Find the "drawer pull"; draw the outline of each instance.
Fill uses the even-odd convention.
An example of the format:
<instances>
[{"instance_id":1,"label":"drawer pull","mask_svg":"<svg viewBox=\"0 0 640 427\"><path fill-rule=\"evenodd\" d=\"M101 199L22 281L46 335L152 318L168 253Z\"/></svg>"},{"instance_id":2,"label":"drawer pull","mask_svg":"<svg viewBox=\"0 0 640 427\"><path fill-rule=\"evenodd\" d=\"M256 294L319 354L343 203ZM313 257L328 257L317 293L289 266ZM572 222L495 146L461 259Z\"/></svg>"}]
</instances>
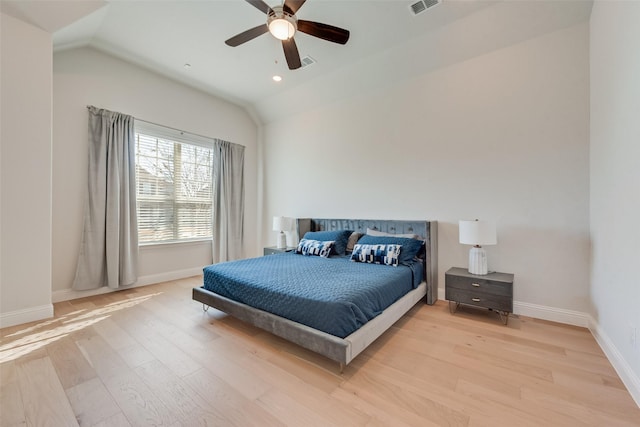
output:
<instances>
[{"instance_id":1,"label":"drawer pull","mask_svg":"<svg viewBox=\"0 0 640 427\"><path fill-rule=\"evenodd\" d=\"M476 302L480 302L480 298L472 298L472 301Z\"/></svg>"},{"instance_id":2,"label":"drawer pull","mask_svg":"<svg viewBox=\"0 0 640 427\"><path fill-rule=\"evenodd\" d=\"M470 284L474 287L480 287L480 284L476 283L472 283Z\"/></svg>"}]
</instances>

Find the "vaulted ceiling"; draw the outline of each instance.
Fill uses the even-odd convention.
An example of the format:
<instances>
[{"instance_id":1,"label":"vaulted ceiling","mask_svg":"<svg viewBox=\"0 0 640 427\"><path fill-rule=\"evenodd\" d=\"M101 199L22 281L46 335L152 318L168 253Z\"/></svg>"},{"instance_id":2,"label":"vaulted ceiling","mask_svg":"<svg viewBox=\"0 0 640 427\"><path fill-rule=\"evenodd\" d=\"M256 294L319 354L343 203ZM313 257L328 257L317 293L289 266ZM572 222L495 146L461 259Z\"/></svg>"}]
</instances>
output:
<instances>
[{"instance_id":1,"label":"vaulted ceiling","mask_svg":"<svg viewBox=\"0 0 640 427\"><path fill-rule=\"evenodd\" d=\"M295 38L301 57L309 56L317 62L297 70L288 70L280 41L267 33L237 47L229 47L223 42L234 35L266 22L266 15L242 0L110 1L78 0L4 1L1 10L53 33L54 51L83 46L91 46L245 107L262 122L269 122L329 102L392 85L399 80L406 79L516 43L588 20L593 2L584 0L512 0L502 1L474 0L446 0L415 16L409 6L417 0L307 0L297 13L298 18L325 23L348 29L352 35L345 46L335 44L298 32ZM282 75L282 82L272 80L273 75ZM280 3L266 0L271 7Z\"/></svg>"}]
</instances>

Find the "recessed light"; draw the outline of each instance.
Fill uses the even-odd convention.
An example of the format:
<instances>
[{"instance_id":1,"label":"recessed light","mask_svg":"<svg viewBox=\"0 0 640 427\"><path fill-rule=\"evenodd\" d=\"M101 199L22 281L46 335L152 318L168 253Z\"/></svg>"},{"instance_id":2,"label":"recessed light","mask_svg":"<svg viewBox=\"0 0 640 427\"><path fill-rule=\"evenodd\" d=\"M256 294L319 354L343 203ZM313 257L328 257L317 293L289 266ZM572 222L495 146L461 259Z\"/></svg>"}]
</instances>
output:
<instances>
[{"instance_id":1,"label":"recessed light","mask_svg":"<svg viewBox=\"0 0 640 427\"><path fill-rule=\"evenodd\" d=\"M282 79L282 77L278 75L275 75L271 78L276 82L280 82Z\"/></svg>"}]
</instances>

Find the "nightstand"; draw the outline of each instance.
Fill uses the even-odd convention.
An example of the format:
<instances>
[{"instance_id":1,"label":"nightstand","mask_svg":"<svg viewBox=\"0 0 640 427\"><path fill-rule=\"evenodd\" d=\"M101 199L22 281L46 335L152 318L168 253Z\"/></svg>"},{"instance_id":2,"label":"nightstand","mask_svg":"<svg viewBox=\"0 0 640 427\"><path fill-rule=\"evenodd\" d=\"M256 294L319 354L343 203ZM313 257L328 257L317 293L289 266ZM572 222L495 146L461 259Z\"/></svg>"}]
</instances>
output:
<instances>
[{"instance_id":1,"label":"nightstand","mask_svg":"<svg viewBox=\"0 0 640 427\"><path fill-rule=\"evenodd\" d=\"M292 251L297 248L293 247L280 248L274 247L264 247L263 250L263 255L270 255Z\"/></svg>"},{"instance_id":2,"label":"nightstand","mask_svg":"<svg viewBox=\"0 0 640 427\"><path fill-rule=\"evenodd\" d=\"M464 304L479 307L483 307L498 312L501 318L502 322L506 325L508 321L509 314L513 312L513 290L514 274L506 273L493 272L486 275L476 275L469 273L467 269L454 267L445 272L445 297L449 302L450 311L453 315L460 304Z\"/></svg>"}]
</instances>

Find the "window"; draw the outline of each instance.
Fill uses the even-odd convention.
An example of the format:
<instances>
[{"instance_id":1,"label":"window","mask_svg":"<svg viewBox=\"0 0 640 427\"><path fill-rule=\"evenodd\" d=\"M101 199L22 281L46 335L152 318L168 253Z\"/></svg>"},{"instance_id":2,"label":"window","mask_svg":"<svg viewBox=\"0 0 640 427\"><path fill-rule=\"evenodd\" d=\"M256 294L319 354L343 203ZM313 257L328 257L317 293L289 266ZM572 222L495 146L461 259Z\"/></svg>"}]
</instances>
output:
<instances>
[{"instance_id":1,"label":"window","mask_svg":"<svg viewBox=\"0 0 640 427\"><path fill-rule=\"evenodd\" d=\"M171 129L136 121L136 176L139 243L148 243L171 242L212 238L212 181L213 151L209 142L195 135L189 135Z\"/></svg>"}]
</instances>

